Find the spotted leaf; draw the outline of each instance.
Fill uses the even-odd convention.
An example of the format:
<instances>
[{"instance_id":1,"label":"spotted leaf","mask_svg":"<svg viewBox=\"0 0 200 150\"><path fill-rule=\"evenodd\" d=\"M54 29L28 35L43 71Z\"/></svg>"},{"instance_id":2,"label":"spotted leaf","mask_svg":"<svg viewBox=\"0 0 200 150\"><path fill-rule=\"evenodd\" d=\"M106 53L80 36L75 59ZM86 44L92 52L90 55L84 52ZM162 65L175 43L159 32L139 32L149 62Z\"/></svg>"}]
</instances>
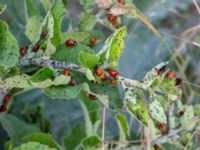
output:
<instances>
[{"instance_id":1,"label":"spotted leaf","mask_svg":"<svg viewBox=\"0 0 200 150\"><path fill-rule=\"evenodd\" d=\"M117 30L106 40L105 45L101 51L100 50L99 54L101 58L101 61L104 65L109 67L112 68L116 68L118 63L118 60L123 48L124 44L124 39L122 39L126 36L127 32L127 28L125 27L121 27L121 28Z\"/></svg>"},{"instance_id":2,"label":"spotted leaf","mask_svg":"<svg viewBox=\"0 0 200 150\"><path fill-rule=\"evenodd\" d=\"M155 94L151 96L150 97L149 111L152 118L161 123L167 124L165 123L167 123L167 119L163 108L161 104L157 99L157 98Z\"/></svg>"},{"instance_id":3,"label":"spotted leaf","mask_svg":"<svg viewBox=\"0 0 200 150\"><path fill-rule=\"evenodd\" d=\"M18 51L19 49L17 41L10 31L9 30L7 25L4 21L0 21L0 40L1 38L0 43L0 65L4 66L5 67L11 67L15 65L17 61L19 56L19 52Z\"/></svg>"}]
</instances>

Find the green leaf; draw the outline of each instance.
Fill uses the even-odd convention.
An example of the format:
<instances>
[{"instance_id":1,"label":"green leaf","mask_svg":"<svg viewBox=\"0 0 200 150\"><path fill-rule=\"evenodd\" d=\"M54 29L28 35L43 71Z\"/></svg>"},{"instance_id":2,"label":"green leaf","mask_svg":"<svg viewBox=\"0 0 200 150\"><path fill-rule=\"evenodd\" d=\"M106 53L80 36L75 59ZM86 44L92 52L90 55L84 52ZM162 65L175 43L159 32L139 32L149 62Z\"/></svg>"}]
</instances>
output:
<instances>
[{"instance_id":1,"label":"green leaf","mask_svg":"<svg viewBox=\"0 0 200 150\"><path fill-rule=\"evenodd\" d=\"M54 77L53 70L47 67L45 67L39 70L31 76L30 80L33 82L41 82L47 79L52 79Z\"/></svg>"},{"instance_id":2,"label":"green leaf","mask_svg":"<svg viewBox=\"0 0 200 150\"><path fill-rule=\"evenodd\" d=\"M21 143L20 138L31 133L35 132L39 132L39 129L31 125L29 125L24 122L13 116L8 114L4 114L4 115L0 117L0 121L3 127L7 132L12 142L12 145L15 146L19 145Z\"/></svg>"},{"instance_id":3,"label":"green leaf","mask_svg":"<svg viewBox=\"0 0 200 150\"><path fill-rule=\"evenodd\" d=\"M41 18L37 16L34 16L30 17L27 21L26 27L26 31L25 33L28 38L31 42L34 42L36 38L37 37L40 30L42 24L41 22Z\"/></svg>"},{"instance_id":4,"label":"green leaf","mask_svg":"<svg viewBox=\"0 0 200 150\"><path fill-rule=\"evenodd\" d=\"M145 127L145 136L156 137L156 136L159 132L152 119L149 118L148 123L148 127Z\"/></svg>"},{"instance_id":5,"label":"green leaf","mask_svg":"<svg viewBox=\"0 0 200 150\"><path fill-rule=\"evenodd\" d=\"M194 117L194 113L193 106L192 105L188 106L186 105L181 108L185 110L185 111L183 115L180 119L181 125L188 130L193 130L194 126L195 126L195 122L192 121L193 117Z\"/></svg>"},{"instance_id":6,"label":"green leaf","mask_svg":"<svg viewBox=\"0 0 200 150\"><path fill-rule=\"evenodd\" d=\"M54 16L54 30L53 37L51 39L52 44L56 46L60 44L62 41L62 35L60 21L56 18Z\"/></svg>"},{"instance_id":7,"label":"green leaf","mask_svg":"<svg viewBox=\"0 0 200 150\"><path fill-rule=\"evenodd\" d=\"M45 56L51 56L53 54L55 54L53 53L57 50L56 49L52 43L51 44L50 39L47 43L45 52Z\"/></svg>"},{"instance_id":8,"label":"green leaf","mask_svg":"<svg viewBox=\"0 0 200 150\"><path fill-rule=\"evenodd\" d=\"M0 15L4 12L7 7L7 5L1 4L0 5Z\"/></svg>"},{"instance_id":9,"label":"green leaf","mask_svg":"<svg viewBox=\"0 0 200 150\"><path fill-rule=\"evenodd\" d=\"M31 84L33 87L40 88L45 88L55 85L55 86L62 85L67 85L69 82L71 78L70 76L60 75L61 76L57 76L54 80L48 79L45 80L40 82L31 82Z\"/></svg>"},{"instance_id":10,"label":"green leaf","mask_svg":"<svg viewBox=\"0 0 200 150\"><path fill-rule=\"evenodd\" d=\"M121 54L124 44L124 36L126 36L127 32L127 28L125 27L121 27L121 28L117 30L106 40L105 45L101 51L100 50L99 54L101 58L101 62L105 65L111 68L116 68L118 63L118 60Z\"/></svg>"},{"instance_id":11,"label":"green leaf","mask_svg":"<svg viewBox=\"0 0 200 150\"><path fill-rule=\"evenodd\" d=\"M53 36L51 40L52 44L54 44L56 46L60 44L62 40L61 24L61 21L62 17L65 13L65 8L63 3L62 0L54 0L53 7L52 5L51 11L54 21L54 31Z\"/></svg>"},{"instance_id":12,"label":"green leaf","mask_svg":"<svg viewBox=\"0 0 200 150\"><path fill-rule=\"evenodd\" d=\"M200 104L195 104L194 107L193 111L194 109L194 113L196 116L200 116Z\"/></svg>"},{"instance_id":13,"label":"green leaf","mask_svg":"<svg viewBox=\"0 0 200 150\"><path fill-rule=\"evenodd\" d=\"M54 99L66 99L68 100L73 99L77 97L80 91L81 86L80 85L74 86L67 86L63 85L61 86L52 86L45 89L44 90L44 94L45 94L50 97Z\"/></svg>"},{"instance_id":14,"label":"green leaf","mask_svg":"<svg viewBox=\"0 0 200 150\"><path fill-rule=\"evenodd\" d=\"M100 119L98 112L99 114L100 107L98 102L93 100L93 101L88 98L88 95L89 93L85 91L81 91L80 96L80 102L83 112L85 120L86 134L88 136L94 135L95 133L94 134L94 129L93 125Z\"/></svg>"},{"instance_id":15,"label":"green leaf","mask_svg":"<svg viewBox=\"0 0 200 150\"><path fill-rule=\"evenodd\" d=\"M17 112L21 114L19 115L22 115L23 119L28 123L30 123L36 125L41 131L42 132L50 132L50 123L48 119L46 118L45 113L45 106L42 96L41 98L37 98L37 100L35 100L34 99L36 98L32 97L33 101L34 100L34 103L31 103L29 98L27 102L22 105L19 101L19 103L13 103L12 106L16 107L11 109L12 112L14 108L16 113ZM21 95L19 96L20 100L22 99ZM38 100L41 101L43 102L38 102ZM31 97L30 95L29 97ZM23 110L22 108L23 106Z\"/></svg>"},{"instance_id":16,"label":"green leaf","mask_svg":"<svg viewBox=\"0 0 200 150\"><path fill-rule=\"evenodd\" d=\"M95 3L93 0L80 0L80 3L83 7L85 12L86 11L88 13L90 13L93 9L93 7Z\"/></svg>"},{"instance_id":17,"label":"green leaf","mask_svg":"<svg viewBox=\"0 0 200 150\"><path fill-rule=\"evenodd\" d=\"M82 147L84 150L95 150L93 149L97 150L97 148L101 147L100 146L100 143L101 141L99 137L95 135L93 136L91 136L86 138L81 141Z\"/></svg>"},{"instance_id":18,"label":"green leaf","mask_svg":"<svg viewBox=\"0 0 200 150\"><path fill-rule=\"evenodd\" d=\"M81 51L79 54L79 55L78 59L81 65L86 68L93 69L97 64L99 60L99 56L96 55L91 53Z\"/></svg>"},{"instance_id":19,"label":"green leaf","mask_svg":"<svg viewBox=\"0 0 200 150\"><path fill-rule=\"evenodd\" d=\"M188 141L189 143L192 136L192 134L190 132L184 131L182 132L181 132L179 141L185 146L188 144ZM189 145L186 147L187 148Z\"/></svg>"},{"instance_id":20,"label":"green leaf","mask_svg":"<svg viewBox=\"0 0 200 150\"><path fill-rule=\"evenodd\" d=\"M13 77L9 78L8 78L5 80L6 84L10 86L10 87L23 88L30 88L31 86L31 85L28 80L30 79L30 76L26 75L27 74L23 74L21 75L17 75Z\"/></svg>"},{"instance_id":21,"label":"green leaf","mask_svg":"<svg viewBox=\"0 0 200 150\"><path fill-rule=\"evenodd\" d=\"M13 35L9 31L7 24L3 21L0 20L0 40L1 38L0 43L0 65L3 65L5 67L11 67L15 65L17 61L19 56L19 52L18 51L19 49L17 41Z\"/></svg>"},{"instance_id":22,"label":"green leaf","mask_svg":"<svg viewBox=\"0 0 200 150\"><path fill-rule=\"evenodd\" d=\"M163 108L159 101L157 100L157 96L154 94L150 96L150 98L149 111L152 118L161 123L167 124L165 123L167 123L167 119Z\"/></svg>"},{"instance_id":23,"label":"green leaf","mask_svg":"<svg viewBox=\"0 0 200 150\"><path fill-rule=\"evenodd\" d=\"M160 79L161 81L161 76L158 75L157 70L159 70L164 67L169 63L167 62L163 62L159 64L153 68L152 69L152 70L147 73L144 78L143 81L142 85L144 89L146 89L150 87L155 81Z\"/></svg>"},{"instance_id":24,"label":"green leaf","mask_svg":"<svg viewBox=\"0 0 200 150\"><path fill-rule=\"evenodd\" d=\"M20 146L13 149L14 150L57 150L59 149L51 148L49 146L41 144L37 142L27 142L29 143L25 143L21 145Z\"/></svg>"},{"instance_id":25,"label":"green leaf","mask_svg":"<svg viewBox=\"0 0 200 150\"><path fill-rule=\"evenodd\" d=\"M67 46L64 44L60 45L56 47L56 51L51 57L51 59L56 60L68 62L72 63L79 64L78 57L80 52L82 51L91 52L92 54L93 50L86 46L79 43L75 46L70 46L72 47Z\"/></svg>"},{"instance_id":26,"label":"green leaf","mask_svg":"<svg viewBox=\"0 0 200 150\"><path fill-rule=\"evenodd\" d=\"M48 9L49 11L52 5L50 1L51 0L40 0L40 1L44 8L47 13Z\"/></svg>"},{"instance_id":27,"label":"green leaf","mask_svg":"<svg viewBox=\"0 0 200 150\"><path fill-rule=\"evenodd\" d=\"M79 29L82 31L88 31L92 30L96 23L96 18L92 15L87 14L83 13L82 13L80 17Z\"/></svg>"},{"instance_id":28,"label":"green leaf","mask_svg":"<svg viewBox=\"0 0 200 150\"><path fill-rule=\"evenodd\" d=\"M65 13L65 7L62 1L63 0L54 0L54 3L51 9L51 12L54 18L56 18L59 22L61 18Z\"/></svg>"},{"instance_id":29,"label":"green leaf","mask_svg":"<svg viewBox=\"0 0 200 150\"><path fill-rule=\"evenodd\" d=\"M126 137L130 136L129 135L129 129L127 120L125 115L119 114L117 114L116 117L117 122L119 130L119 140L122 141L126 141ZM120 148L122 146L123 147L126 145L121 145Z\"/></svg>"},{"instance_id":30,"label":"green leaf","mask_svg":"<svg viewBox=\"0 0 200 150\"><path fill-rule=\"evenodd\" d=\"M62 40L63 38L62 43L63 43L68 39L74 39L75 41L82 42L91 35L90 34L89 32L65 32L64 31L63 36Z\"/></svg>"},{"instance_id":31,"label":"green leaf","mask_svg":"<svg viewBox=\"0 0 200 150\"><path fill-rule=\"evenodd\" d=\"M86 78L90 81L95 81L95 77L93 75L92 71L88 69L86 69L85 75L86 73Z\"/></svg>"},{"instance_id":32,"label":"green leaf","mask_svg":"<svg viewBox=\"0 0 200 150\"><path fill-rule=\"evenodd\" d=\"M54 148L60 150L62 150L62 148L54 141L50 135L45 133L39 132L34 132L36 133L32 133L21 138L21 140L23 143L32 142L38 142L38 143L46 145L50 147L50 148Z\"/></svg>"},{"instance_id":33,"label":"green leaf","mask_svg":"<svg viewBox=\"0 0 200 150\"><path fill-rule=\"evenodd\" d=\"M63 142L63 144L65 148L65 150L72 150L77 148L75 147L78 147L81 141L86 135L85 136L85 131L82 125L80 124L77 125L73 128L71 132L68 136L64 137Z\"/></svg>"},{"instance_id":34,"label":"green leaf","mask_svg":"<svg viewBox=\"0 0 200 150\"><path fill-rule=\"evenodd\" d=\"M106 81L102 81L100 84L96 84L92 82L89 83L89 85L91 92L95 93L97 94L99 99L102 103L106 103L106 105L108 104L107 100L109 100L109 108L114 109L117 111L121 109L123 104L121 98L120 100L119 90L116 84L114 85L110 84L108 80L104 80ZM103 98L103 100L100 99Z\"/></svg>"},{"instance_id":35,"label":"green leaf","mask_svg":"<svg viewBox=\"0 0 200 150\"><path fill-rule=\"evenodd\" d=\"M23 75L19 75L9 78L8 78L5 80L6 84L10 86L10 87L23 88L23 89L28 88L45 88L55 85L55 86L60 85L67 85L71 78L68 76L62 75L58 76L53 80L50 79L40 80L39 76L42 74L34 76L34 78L33 79L38 82L36 82L32 81L30 76L29 76L25 74L21 74ZM44 78L45 78L45 76L41 77Z\"/></svg>"},{"instance_id":36,"label":"green leaf","mask_svg":"<svg viewBox=\"0 0 200 150\"><path fill-rule=\"evenodd\" d=\"M11 141L6 141L4 144L4 150L10 150L12 148L12 144Z\"/></svg>"},{"instance_id":37,"label":"green leaf","mask_svg":"<svg viewBox=\"0 0 200 150\"><path fill-rule=\"evenodd\" d=\"M128 98L126 95L125 99L125 103L127 107L128 112L140 122L145 125L147 125L148 115L148 114L145 102L144 103L144 98L142 94L143 92L140 90L132 89L134 90L129 89L131 90L125 91L129 93L128 96L129 94Z\"/></svg>"},{"instance_id":38,"label":"green leaf","mask_svg":"<svg viewBox=\"0 0 200 150\"><path fill-rule=\"evenodd\" d=\"M2 66L0 66L0 76L2 80L3 78L3 80L7 78L12 77L19 74L19 69L15 66L11 68L5 68Z\"/></svg>"},{"instance_id":39,"label":"green leaf","mask_svg":"<svg viewBox=\"0 0 200 150\"><path fill-rule=\"evenodd\" d=\"M24 0L25 6L25 11L27 20L32 17L37 16L39 18L40 18L40 14L39 11L33 2L33 0Z\"/></svg>"}]
</instances>

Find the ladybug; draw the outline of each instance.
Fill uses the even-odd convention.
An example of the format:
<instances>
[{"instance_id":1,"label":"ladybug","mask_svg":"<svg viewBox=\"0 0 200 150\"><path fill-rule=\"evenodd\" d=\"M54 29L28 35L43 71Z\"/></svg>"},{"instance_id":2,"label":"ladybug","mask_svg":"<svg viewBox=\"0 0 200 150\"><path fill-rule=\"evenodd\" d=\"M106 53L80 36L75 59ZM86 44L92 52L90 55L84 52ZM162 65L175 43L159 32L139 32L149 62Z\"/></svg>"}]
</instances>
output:
<instances>
[{"instance_id":1,"label":"ladybug","mask_svg":"<svg viewBox=\"0 0 200 150\"><path fill-rule=\"evenodd\" d=\"M157 144L155 144L154 147L155 150L159 150L159 145Z\"/></svg>"},{"instance_id":2,"label":"ladybug","mask_svg":"<svg viewBox=\"0 0 200 150\"><path fill-rule=\"evenodd\" d=\"M159 129L162 134L166 133L167 129L165 125L161 123L159 123L156 125L158 129Z\"/></svg>"},{"instance_id":3,"label":"ladybug","mask_svg":"<svg viewBox=\"0 0 200 150\"><path fill-rule=\"evenodd\" d=\"M181 110L177 112L177 116L181 117L182 116L184 115L185 110Z\"/></svg>"},{"instance_id":4,"label":"ladybug","mask_svg":"<svg viewBox=\"0 0 200 150\"><path fill-rule=\"evenodd\" d=\"M109 83L113 85L116 84L117 81L114 79L109 79Z\"/></svg>"},{"instance_id":5,"label":"ladybug","mask_svg":"<svg viewBox=\"0 0 200 150\"><path fill-rule=\"evenodd\" d=\"M77 84L76 80L72 79L71 79L69 83L69 85L73 86L77 85Z\"/></svg>"},{"instance_id":6,"label":"ladybug","mask_svg":"<svg viewBox=\"0 0 200 150\"><path fill-rule=\"evenodd\" d=\"M104 72L102 68L98 67L97 67L95 71L96 76L101 77L103 74L104 76Z\"/></svg>"},{"instance_id":7,"label":"ladybug","mask_svg":"<svg viewBox=\"0 0 200 150\"><path fill-rule=\"evenodd\" d=\"M118 16L115 16L111 14L110 13L107 17L108 21L113 22L117 20Z\"/></svg>"},{"instance_id":8,"label":"ladybug","mask_svg":"<svg viewBox=\"0 0 200 150\"><path fill-rule=\"evenodd\" d=\"M181 86L183 82L182 78L176 78L175 82L175 86Z\"/></svg>"},{"instance_id":9,"label":"ladybug","mask_svg":"<svg viewBox=\"0 0 200 150\"><path fill-rule=\"evenodd\" d=\"M164 72L166 71L166 66L163 66L163 67L159 69L157 68L155 69L157 74L158 75L159 75Z\"/></svg>"},{"instance_id":10,"label":"ladybug","mask_svg":"<svg viewBox=\"0 0 200 150\"><path fill-rule=\"evenodd\" d=\"M3 104L0 108L0 112L6 112L7 108L6 105Z\"/></svg>"},{"instance_id":11,"label":"ladybug","mask_svg":"<svg viewBox=\"0 0 200 150\"><path fill-rule=\"evenodd\" d=\"M91 94L88 94L89 101L90 100L95 100L96 98L96 96Z\"/></svg>"},{"instance_id":12,"label":"ladybug","mask_svg":"<svg viewBox=\"0 0 200 150\"><path fill-rule=\"evenodd\" d=\"M7 95L4 97L3 104L0 108L0 112L5 112L7 109L7 107L6 107L9 101L10 101L10 97L12 96L9 95Z\"/></svg>"},{"instance_id":13,"label":"ladybug","mask_svg":"<svg viewBox=\"0 0 200 150\"><path fill-rule=\"evenodd\" d=\"M156 69L156 72L159 77L160 74L160 69Z\"/></svg>"},{"instance_id":14,"label":"ladybug","mask_svg":"<svg viewBox=\"0 0 200 150\"><path fill-rule=\"evenodd\" d=\"M64 75L69 76L70 74L70 70L66 69L63 71L63 73Z\"/></svg>"},{"instance_id":15,"label":"ladybug","mask_svg":"<svg viewBox=\"0 0 200 150\"><path fill-rule=\"evenodd\" d=\"M117 71L111 70L106 71L110 74L109 75L113 77L114 79L117 75L118 76L119 73Z\"/></svg>"},{"instance_id":16,"label":"ladybug","mask_svg":"<svg viewBox=\"0 0 200 150\"><path fill-rule=\"evenodd\" d=\"M77 42L76 41L72 39L68 39L67 41L66 39L66 46L73 46L77 45Z\"/></svg>"},{"instance_id":17,"label":"ladybug","mask_svg":"<svg viewBox=\"0 0 200 150\"><path fill-rule=\"evenodd\" d=\"M118 0L118 4L119 2L122 6L123 5L125 4L125 0Z\"/></svg>"},{"instance_id":18,"label":"ladybug","mask_svg":"<svg viewBox=\"0 0 200 150\"><path fill-rule=\"evenodd\" d=\"M4 98L4 101L3 102L5 105L9 103L8 102L10 101L11 96L10 95L6 95Z\"/></svg>"},{"instance_id":19,"label":"ladybug","mask_svg":"<svg viewBox=\"0 0 200 150\"><path fill-rule=\"evenodd\" d=\"M96 43L96 36L92 36L90 39L90 44L93 45Z\"/></svg>"},{"instance_id":20,"label":"ladybug","mask_svg":"<svg viewBox=\"0 0 200 150\"><path fill-rule=\"evenodd\" d=\"M172 72L168 72L166 75L167 78L170 79L176 78L176 74Z\"/></svg>"},{"instance_id":21,"label":"ladybug","mask_svg":"<svg viewBox=\"0 0 200 150\"><path fill-rule=\"evenodd\" d=\"M23 57L25 55L26 51L26 46L25 48L24 46L20 48L19 52L21 57Z\"/></svg>"},{"instance_id":22,"label":"ladybug","mask_svg":"<svg viewBox=\"0 0 200 150\"><path fill-rule=\"evenodd\" d=\"M35 44L33 48L32 49L33 52L37 52L40 48L40 45L39 44Z\"/></svg>"}]
</instances>

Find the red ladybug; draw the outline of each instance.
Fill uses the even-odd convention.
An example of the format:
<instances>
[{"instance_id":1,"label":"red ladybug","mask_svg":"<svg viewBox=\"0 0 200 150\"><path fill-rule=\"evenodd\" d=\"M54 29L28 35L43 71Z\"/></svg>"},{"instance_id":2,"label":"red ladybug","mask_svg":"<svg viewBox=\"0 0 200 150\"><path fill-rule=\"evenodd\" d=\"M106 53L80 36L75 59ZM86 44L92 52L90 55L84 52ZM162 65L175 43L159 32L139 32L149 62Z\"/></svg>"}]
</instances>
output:
<instances>
[{"instance_id":1,"label":"red ladybug","mask_svg":"<svg viewBox=\"0 0 200 150\"><path fill-rule=\"evenodd\" d=\"M118 4L119 3L123 5L125 4L125 0L118 0Z\"/></svg>"},{"instance_id":2,"label":"red ladybug","mask_svg":"<svg viewBox=\"0 0 200 150\"><path fill-rule=\"evenodd\" d=\"M155 144L154 147L155 150L159 150L159 145L157 144Z\"/></svg>"},{"instance_id":3,"label":"red ladybug","mask_svg":"<svg viewBox=\"0 0 200 150\"><path fill-rule=\"evenodd\" d=\"M7 108L6 105L3 104L0 108L0 112L6 112Z\"/></svg>"},{"instance_id":4,"label":"red ladybug","mask_svg":"<svg viewBox=\"0 0 200 150\"><path fill-rule=\"evenodd\" d=\"M118 16L115 16L111 14L110 13L107 17L108 21L113 22L117 20Z\"/></svg>"},{"instance_id":5,"label":"red ladybug","mask_svg":"<svg viewBox=\"0 0 200 150\"><path fill-rule=\"evenodd\" d=\"M113 85L116 84L117 81L114 79L109 79L109 83Z\"/></svg>"},{"instance_id":6,"label":"red ladybug","mask_svg":"<svg viewBox=\"0 0 200 150\"><path fill-rule=\"evenodd\" d=\"M184 83L183 82L182 78L176 78L175 82L175 86L180 86Z\"/></svg>"},{"instance_id":7,"label":"red ladybug","mask_svg":"<svg viewBox=\"0 0 200 150\"><path fill-rule=\"evenodd\" d=\"M70 75L70 71L67 69L66 68L63 72L64 75L69 76Z\"/></svg>"},{"instance_id":8,"label":"red ladybug","mask_svg":"<svg viewBox=\"0 0 200 150\"><path fill-rule=\"evenodd\" d=\"M93 45L96 43L96 36L92 36L90 39L90 44Z\"/></svg>"},{"instance_id":9,"label":"red ladybug","mask_svg":"<svg viewBox=\"0 0 200 150\"><path fill-rule=\"evenodd\" d=\"M91 94L88 94L89 101L90 100L95 100L96 98L96 96Z\"/></svg>"},{"instance_id":10,"label":"red ladybug","mask_svg":"<svg viewBox=\"0 0 200 150\"><path fill-rule=\"evenodd\" d=\"M69 83L69 85L73 86L77 85L77 84L76 80L72 79L71 79Z\"/></svg>"},{"instance_id":11,"label":"red ladybug","mask_svg":"<svg viewBox=\"0 0 200 150\"><path fill-rule=\"evenodd\" d=\"M167 78L170 79L176 78L176 74L172 72L168 72L166 75Z\"/></svg>"},{"instance_id":12,"label":"red ladybug","mask_svg":"<svg viewBox=\"0 0 200 150\"><path fill-rule=\"evenodd\" d=\"M4 99L3 103L5 104L9 104L8 103L10 100L11 96L10 95L6 95L4 98Z\"/></svg>"},{"instance_id":13,"label":"red ladybug","mask_svg":"<svg viewBox=\"0 0 200 150\"><path fill-rule=\"evenodd\" d=\"M156 72L159 77L160 74L160 69L156 69Z\"/></svg>"},{"instance_id":14,"label":"red ladybug","mask_svg":"<svg viewBox=\"0 0 200 150\"><path fill-rule=\"evenodd\" d=\"M67 41L66 39L66 46L74 46L78 43L76 41L72 39L68 39Z\"/></svg>"},{"instance_id":15,"label":"red ladybug","mask_svg":"<svg viewBox=\"0 0 200 150\"><path fill-rule=\"evenodd\" d=\"M113 77L114 79L117 75L118 76L119 73L117 71L109 70L108 71L109 75Z\"/></svg>"},{"instance_id":16,"label":"red ladybug","mask_svg":"<svg viewBox=\"0 0 200 150\"><path fill-rule=\"evenodd\" d=\"M39 44L35 44L33 48L32 49L33 52L37 52L40 48L40 45Z\"/></svg>"},{"instance_id":17,"label":"red ladybug","mask_svg":"<svg viewBox=\"0 0 200 150\"><path fill-rule=\"evenodd\" d=\"M101 77L104 73L103 69L99 67L97 67L95 71L96 76Z\"/></svg>"},{"instance_id":18,"label":"red ladybug","mask_svg":"<svg viewBox=\"0 0 200 150\"><path fill-rule=\"evenodd\" d=\"M162 134L166 133L167 129L165 125L161 123L159 123L156 125L158 129L159 129Z\"/></svg>"},{"instance_id":19,"label":"red ladybug","mask_svg":"<svg viewBox=\"0 0 200 150\"><path fill-rule=\"evenodd\" d=\"M25 48L24 46L20 48L19 52L21 57L23 57L25 55L26 51L26 46Z\"/></svg>"}]
</instances>

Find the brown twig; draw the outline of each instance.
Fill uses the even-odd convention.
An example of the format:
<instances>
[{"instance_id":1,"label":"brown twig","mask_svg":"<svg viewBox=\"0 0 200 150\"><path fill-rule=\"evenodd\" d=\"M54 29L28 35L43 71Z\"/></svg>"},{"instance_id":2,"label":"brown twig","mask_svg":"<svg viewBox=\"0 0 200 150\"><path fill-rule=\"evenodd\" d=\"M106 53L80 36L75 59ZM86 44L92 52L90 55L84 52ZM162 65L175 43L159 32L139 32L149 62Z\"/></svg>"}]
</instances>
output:
<instances>
[{"instance_id":1,"label":"brown twig","mask_svg":"<svg viewBox=\"0 0 200 150\"><path fill-rule=\"evenodd\" d=\"M104 142L105 140L105 122L106 112L106 108L104 105L102 115L102 150L105 150Z\"/></svg>"}]
</instances>

